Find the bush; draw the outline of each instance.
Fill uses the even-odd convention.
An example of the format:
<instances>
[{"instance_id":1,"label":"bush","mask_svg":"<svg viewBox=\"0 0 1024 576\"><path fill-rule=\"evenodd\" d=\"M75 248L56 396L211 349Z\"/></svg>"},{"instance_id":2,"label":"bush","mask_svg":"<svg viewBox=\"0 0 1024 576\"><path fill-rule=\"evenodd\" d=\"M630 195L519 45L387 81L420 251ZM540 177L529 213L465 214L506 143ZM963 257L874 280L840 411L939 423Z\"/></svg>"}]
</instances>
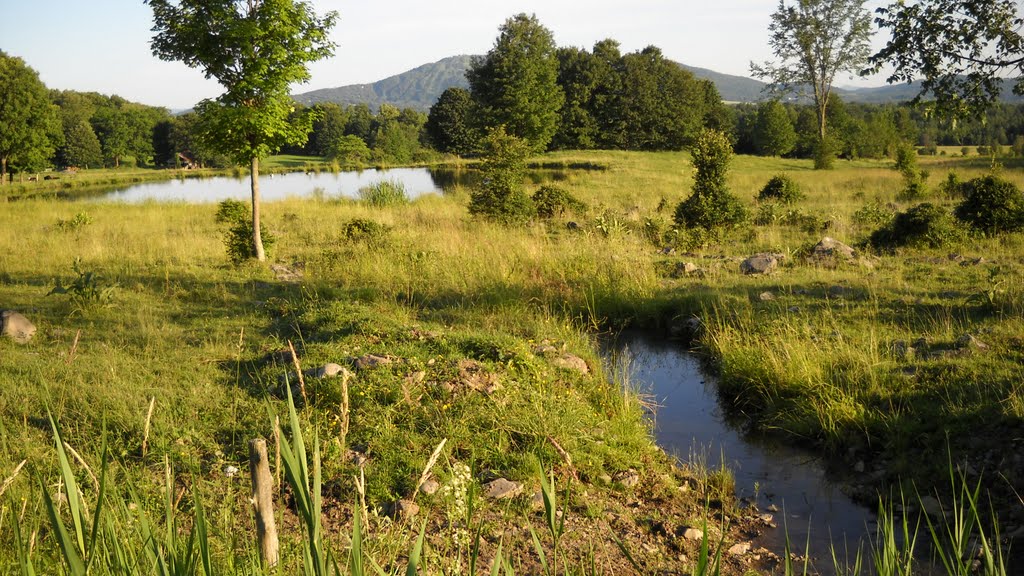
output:
<instances>
[{"instance_id":1,"label":"bush","mask_svg":"<svg viewBox=\"0 0 1024 576\"><path fill-rule=\"evenodd\" d=\"M779 201L786 204L792 204L804 198L804 196L796 182L791 179L788 175L780 174L772 177L768 182L761 190L758 195L757 200L761 202L766 201Z\"/></svg>"},{"instance_id":2,"label":"bush","mask_svg":"<svg viewBox=\"0 0 1024 576\"><path fill-rule=\"evenodd\" d=\"M247 203L233 199L227 199L220 202L215 217L215 221L220 224L232 224L244 220L250 216L249 208Z\"/></svg>"},{"instance_id":3,"label":"bush","mask_svg":"<svg viewBox=\"0 0 1024 576\"><path fill-rule=\"evenodd\" d=\"M485 151L482 172L482 184L472 193L469 208L470 214L508 225L525 223L536 213L529 198L522 189L525 175L526 160L530 153L530 144L525 140L506 133L504 126L490 130L484 141Z\"/></svg>"},{"instance_id":4,"label":"bush","mask_svg":"<svg viewBox=\"0 0 1024 576\"><path fill-rule=\"evenodd\" d=\"M1024 226L1024 196L1013 183L991 175L974 179L962 184L961 189L964 199L955 209L956 217L976 230L989 234L1021 230Z\"/></svg>"},{"instance_id":5,"label":"bush","mask_svg":"<svg viewBox=\"0 0 1024 576\"><path fill-rule=\"evenodd\" d=\"M361 200L375 207L385 207L405 204L409 202L405 187L401 181L395 180L383 180L361 188L358 192Z\"/></svg>"},{"instance_id":6,"label":"bush","mask_svg":"<svg viewBox=\"0 0 1024 576\"><path fill-rule=\"evenodd\" d=\"M956 172L952 170L949 170L946 180L939 185L940 192L947 198L963 198L963 183Z\"/></svg>"},{"instance_id":7,"label":"bush","mask_svg":"<svg viewBox=\"0 0 1024 576\"><path fill-rule=\"evenodd\" d=\"M532 198L533 203L536 207L537 215L542 218L553 218L561 215L567 212L579 213L585 211L586 205L567 191L561 188L553 186L543 186L535 192Z\"/></svg>"},{"instance_id":8,"label":"bush","mask_svg":"<svg viewBox=\"0 0 1024 576\"><path fill-rule=\"evenodd\" d=\"M888 205L884 205L880 202L874 201L863 206L853 213L852 218L854 222L863 225L880 225L885 224L891 221L895 215L895 210Z\"/></svg>"},{"instance_id":9,"label":"bush","mask_svg":"<svg viewBox=\"0 0 1024 576\"><path fill-rule=\"evenodd\" d=\"M963 234L957 223L946 209L930 203L922 203L896 215L889 225L872 233L868 243L878 247L894 248L902 246L939 248L963 239Z\"/></svg>"},{"instance_id":10,"label":"bush","mask_svg":"<svg viewBox=\"0 0 1024 576\"><path fill-rule=\"evenodd\" d=\"M238 264L257 256L253 244L253 228L248 204L238 200L228 199L219 203L215 219L219 224L227 224L228 228L224 234L223 240L227 254L233 263ZM269 253L270 249L277 240L261 223L260 231L265 253Z\"/></svg>"},{"instance_id":11,"label":"bush","mask_svg":"<svg viewBox=\"0 0 1024 576\"><path fill-rule=\"evenodd\" d=\"M675 223L686 228L702 228L708 230L736 225L747 219L747 211L738 198L729 192L726 183L726 178L732 154L732 145L725 133L705 128L698 137L691 151L696 174L691 196L679 204L675 212Z\"/></svg>"},{"instance_id":12,"label":"bush","mask_svg":"<svg viewBox=\"0 0 1024 576\"><path fill-rule=\"evenodd\" d=\"M342 225L342 235L344 239L351 243L360 243L372 246L380 246L386 244L390 233L390 228L382 224L375 221L361 218L355 218Z\"/></svg>"}]
</instances>

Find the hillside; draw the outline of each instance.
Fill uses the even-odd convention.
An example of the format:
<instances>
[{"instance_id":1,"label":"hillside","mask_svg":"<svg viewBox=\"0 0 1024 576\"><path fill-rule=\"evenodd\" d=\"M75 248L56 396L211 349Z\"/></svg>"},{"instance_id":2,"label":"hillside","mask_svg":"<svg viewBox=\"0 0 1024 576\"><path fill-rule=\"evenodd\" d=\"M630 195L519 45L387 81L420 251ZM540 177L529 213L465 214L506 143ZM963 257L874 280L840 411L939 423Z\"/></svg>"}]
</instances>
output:
<instances>
[{"instance_id":1,"label":"hillside","mask_svg":"<svg viewBox=\"0 0 1024 576\"><path fill-rule=\"evenodd\" d=\"M371 84L363 84L311 91L293 96L297 101L307 105L322 102L334 102L345 105L365 103L375 110L384 102L402 108L409 107L426 112L446 88L454 86L468 88L465 73L473 56L460 55L423 65L403 73L389 77ZM725 102L758 102L762 97L763 82L745 77L721 73L708 69L678 64L699 78L713 81ZM846 102L875 103L891 103L907 101L913 98L919 90L919 83L863 88L836 88L836 93ZM1024 98L1013 94L1011 83L1005 82L1002 100L1010 102L1023 102Z\"/></svg>"},{"instance_id":2,"label":"hillside","mask_svg":"<svg viewBox=\"0 0 1024 576\"><path fill-rule=\"evenodd\" d=\"M469 88L465 76L465 72L472 56L460 55L423 65L403 73L369 84L352 85L312 91L292 96L296 101L308 105L320 102L333 102L346 105L352 104L365 103L375 110L383 103L388 103L401 108L412 108L423 111L427 111L444 90L453 86Z\"/></svg>"}]
</instances>

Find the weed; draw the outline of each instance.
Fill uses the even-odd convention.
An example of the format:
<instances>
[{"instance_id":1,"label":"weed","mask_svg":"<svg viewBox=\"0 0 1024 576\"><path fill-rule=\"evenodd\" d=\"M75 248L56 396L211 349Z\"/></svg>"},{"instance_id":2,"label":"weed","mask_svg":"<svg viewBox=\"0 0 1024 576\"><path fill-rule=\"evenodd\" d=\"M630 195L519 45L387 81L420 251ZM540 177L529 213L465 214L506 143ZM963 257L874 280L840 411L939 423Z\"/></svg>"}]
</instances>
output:
<instances>
[{"instance_id":1,"label":"weed","mask_svg":"<svg viewBox=\"0 0 1024 576\"><path fill-rule=\"evenodd\" d=\"M76 232L93 222L92 218L85 212L77 212L73 218L69 219L58 219L56 225L58 229L64 232Z\"/></svg>"},{"instance_id":2,"label":"weed","mask_svg":"<svg viewBox=\"0 0 1024 576\"><path fill-rule=\"evenodd\" d=\"M112 284L107 283L101 276L92 271L82 270L81 258L76 258L72 266L76 276L69 284L64 285L60 278L56 278L54 286L46 295L67 295L78 309L85 309L95 306L105 307L112 305L115 292L118 287L116 283Z\"/></svg>"},{"instance_id":3,"label":"weed","mask_svg":"<svg viewBox=\"0 0 1024 576\"><path fill-rule=\"evenodd\" d=\"M409 200L404 183L398 180L384 180L370 184L360 189L358 193L362 201L372 206L379 208L407 204Z\"/></svg>"}]
</instances>

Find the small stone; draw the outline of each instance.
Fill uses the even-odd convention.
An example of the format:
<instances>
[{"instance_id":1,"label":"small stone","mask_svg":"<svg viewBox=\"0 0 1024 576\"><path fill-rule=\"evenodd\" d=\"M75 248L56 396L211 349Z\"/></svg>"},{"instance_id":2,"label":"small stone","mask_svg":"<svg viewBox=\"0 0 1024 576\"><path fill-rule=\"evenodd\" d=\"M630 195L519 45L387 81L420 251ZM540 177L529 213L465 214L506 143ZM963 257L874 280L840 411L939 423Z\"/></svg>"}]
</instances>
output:
<instances>
[{"instance_id":1,"label":"small stone","mask_svg":"<svg viewBox=\"0 0 1024 576\"><path fill-rule=\"evenodd\" d=\"M771 292L766 291L759 294L758 299L762 302L769 302L775 300L775 295Z\"/></svg>"},{"instance_id":2,"label":"small stone","mask_svg":"<svg viewBox=\"0 0 1024 576\"><path fill-rule=\"evenodd\" d=\"M767 274L775 270L778 266L780 261L784 256L780 254L768 253L760 253L751 256L744 260L740 265L740 271L746 275L754 275Z\"/></svg>"},{"instance_id":3,"label":"small stone","mask_svg":"<svg viewBox=\"0 0 1024 576\"><path fill-rule=\"evenodd\" d=\"M742 556L748 553L752 546L750 542L744 542L735 544L728 549L728 554L734 556Z\"/></svg>"},{"instance_id":4,"label":"small stone","mask_svg":"<svg viewBox=\"0 0 1024 576\"><path fill-rule=\"evenodd\" d=\"M240 470L236 466L230 465L226 465L223 470L224 475L228 478L232 478L238 474Z\"/></svg>"},{"instance_id":5,"label":"small stone","mask_svg":"<svg viewBox=\"0 0 1024 576\"><path fill-rule=\"evenodd\" d=\"M531 497L530 504L532 509L544 509L544 500L542 492L534 492Z\"/></svg>"},{"instance_id":6,"label":"small stone","mask_svg":"<svg viewBox=\"0 0 1024 576\"><path fill-rule=\"evenodd\" d=\"M374 368L379 366L391 364L392 360L387 357L371 354L367 354L361 357L360 357L355 360L355 367L359 370Z\"/></svg>"},{"instance_id":7,"label":"small stone","mask_svg":"<svg viewBox=\"0 0 1024 576\"><path fill-rule=\"evenodd\" d=\"M865 464L863 461L859 461L853 466L854 472L860 473L863 473L865 470Z\"/></svg>"},{"instance_id":8,"label":"small stone","mask_svg":"<svg viewBox=\"0 0 1024 576\"><path fill-rule=\"evenodd\" d=\"M982 342L970 334L965 333L958 338L956 342L957 347L961 349L967 349L984 350L988 348L988 345Z\"/></svg>"},{"instance_id":9,"label":"small stone","mask_svg":"<svg viewBox=\"0 0 1024 576\"><path fill-rule=\"evenodd\" d=\"M420 509L419 505L410 500L402 499L393 503L390 510L392 518L410 518L414 517L419 513Z\"/></svg>"},{"instance_id":10,"label":"small stone","mask_svg":"<svg viewBox=\"0 0 1024 576\"><path fill-rule=\"evenodd\" d=\"M635 470L631 469L615 475L615 481L621 484L627 488L631 488L640 483L640 474Z\"/></svg>"},{"instance_id":11,"label":"small stone","mask_svg":"<svg viewBox=\"0 0 1024 576\"><path fill-rule=\"evenodd\" d=\"M683 538L687 540L699 540L703 539L704 535L703 531L696 528L690 527L685 530L683 534Z\"/></svg>"},{"instance_id":12,"label":"small stone","mask_svg":"<svg viewBox=\"0 0 1024 576\"><path fill-rule=\"evenodd\" d=\"M422 484L420 489L424 494L428 495L432 495L436 493L440 488L440 484L436 481L432 479L428 479Z\"/></svg>"},{"instance_id":13,"label":"small stone","mask_svg":"<svg viewBox=\"0 0 1024 576\"><path fill-rule=\"evenodd\" d=\"M534 353L541 356L557 354L558 348L550 344L542 344L534 347Z\"/></svg>"},{"instance_id":14,"label":"small stone","mask_svg":"<svg viewBox=\"0 0 1024 576\"><path fill-rule=\"evenodd\" d=\"M489 499L496 500L510 499L522 493L523 489L523 485L519 483L502 478L499 478L484 485L484 496Z\"/></svg>"},{"instance_id":15,"label":"small stone","mask_svg":"<svg viewBox=\"0 0 1024 576\"><path fill-rule=\"evenodd\" d=\"M766 525L773 526L773 522L774 518L773 514L768 513L764 513L757 516L760 521Z\"/></svg>"},{"instance_id":16,"label":"small stone","mask_svg":"<svg viewBox=\"0 0 1024 576\"><path fill-rule=\"evenodd\" d=\"M578 372L583 375L588 375L590 372L587 362L578 356L569 353L565 353L551 361L557 366L568 370L572 370Z\"/></svg>"},{"instance_id":17,"label":"small stone","mask_svg":"<svg viewBox=\"0 0 1024 576\"><path fill-rule=\"evenodd\" d=\"M36 332L36 327L24 316L20 313L12 310L4 310L0 312L0 335L9 337L19 344L24 344L30 341Z\"/></svg>"},{"instance_id":18,"label":"small stone","mask_svg":"<svg viewBox=\"0 0 1024 576\"><path fill-rule=\"evenodd\" d=\"M307 375L316 378L323 378L334 377L345 374L348 371L342 366L335 363L328 363L322 366L306 372Z\"/></svg>"},{"instance_id":19,"label":"small stone","mask_svg":"<svg viewBox=\"0 0 1024 576\"><path fill-rule=\"evenodd\" d=\"M786 310L790 313L799 313L801 310L799 306L791 306Z\"/></svg>"},{"instance_id":20,"label":"small stone","mask_svg":"<svg viewBox=\"0 0 1024 576\"><path fill-rule=\"evenodd\" d=\"M857 252L851 247L830 237L824 237L821 241L812 248L809 257L810 259L818 262L827 261L852 260L857 256Z\"/></svg>"}]
</instances>

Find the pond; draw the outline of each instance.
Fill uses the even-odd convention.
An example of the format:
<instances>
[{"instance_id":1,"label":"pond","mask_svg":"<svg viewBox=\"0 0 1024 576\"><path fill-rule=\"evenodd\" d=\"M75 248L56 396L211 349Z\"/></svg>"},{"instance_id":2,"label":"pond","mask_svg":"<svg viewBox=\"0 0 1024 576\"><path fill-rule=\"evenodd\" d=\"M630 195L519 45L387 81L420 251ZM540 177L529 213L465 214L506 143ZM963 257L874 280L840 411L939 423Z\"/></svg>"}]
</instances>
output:
<instances>
[{"instance_id":1,"label":"pond","mask_svg":"<svg viewBox=\"0 0 1024 576\"><path fill-rule=\"evenodd\" d=\"M839 555L848 546L852 553L861 539L873 535L874 515L845 495L826 473L822 461L813 454L771 439L744 433L728 423L713 380L703 373L698 359L676 343L653 338L640 333L628 333L620 335L608 352L626 363L627 373L633 386L653 397L656 440L665 451L685 462L695 459L710 468L718 468L723 462L735 477L737 496L756 503L761 512L772 511L777 529L768 529L753 543L782 554L787 530L794 550L802 552L809 540L811 556L817 560L816 567L824 572L831 570L831 544L835 543Z\"/></svg>"},{"instance_id":2,"label":"pond","mask_svg":"<svg viewBox=\"0 0 1024 576\"><path fill-rule=\"evenodd\" d=\"M477 169L442 167L417 167L334 172L328 171L260 175L260 199L265 202L298 197L343 198L358 198L360 189L372 184L388 180L402 183L410 200L428 194L442 194L456 186L473 187L479 183L481 176ZM251 196L248 176L238 177L217 176L213 177L191 177L152 182L127 184L89 192L88 201L136 203L153 201L158 202L212 203L227 199L246 200ZM527 171L527 181L535 185L568 178L569 170L542 168ZM585 166L574 170L594 169Z\"/></svg>"},{"instance_id":3,"label":"pond","mask_svg":"<svg viewBox=\"0 0 1024 576\"><path fill-rule=\"evenodd\" d=\"M294 197L320 196L326 198L358 198L359 189L384 180L401 181L410 199L427 194L441 194L447 186L468 181L467 171L418 167L338 172L295 172L284 174L267 174L260 177L261 201L271 201ZM90 200L135 203L151 201L166 202L211 203L229 199L246 200L250 198L249 177L237 177L185 178L118 186L91 196Z\"/></svg>"}]
</instances>

